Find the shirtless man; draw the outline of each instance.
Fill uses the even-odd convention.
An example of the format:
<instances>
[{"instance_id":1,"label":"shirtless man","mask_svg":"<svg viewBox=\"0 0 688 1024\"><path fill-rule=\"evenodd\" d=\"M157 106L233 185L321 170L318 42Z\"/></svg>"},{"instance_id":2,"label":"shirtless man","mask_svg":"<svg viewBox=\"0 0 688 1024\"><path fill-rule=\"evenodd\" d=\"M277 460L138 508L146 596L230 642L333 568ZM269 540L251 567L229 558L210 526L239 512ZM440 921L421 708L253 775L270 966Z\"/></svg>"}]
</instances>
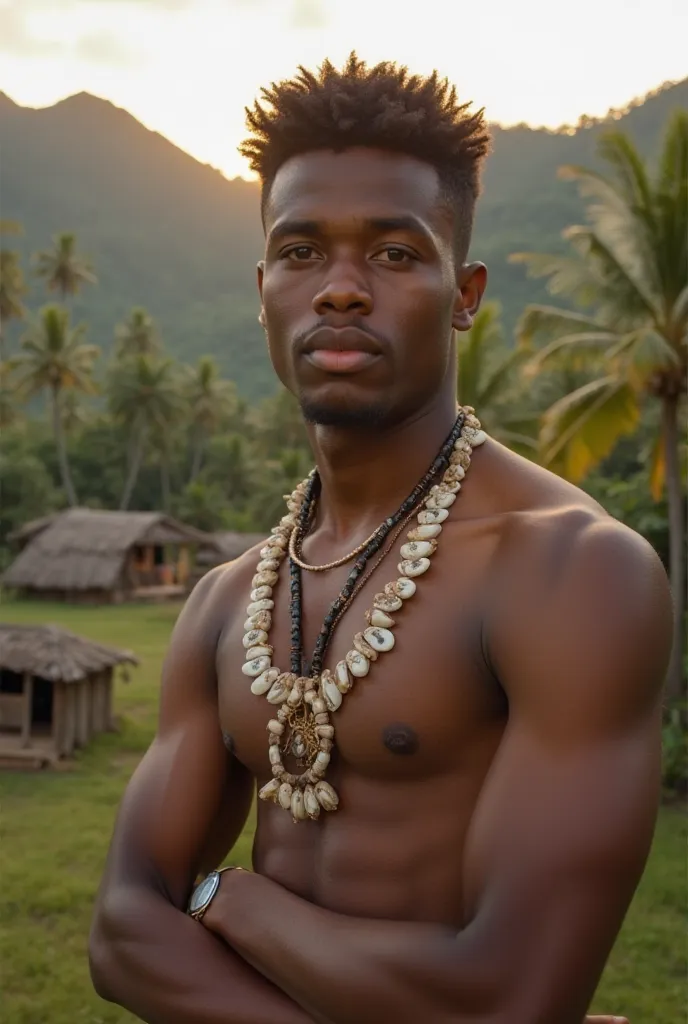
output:
<instances>
[{"instance_id":1,"label":"shirtless man","mask_svg":"<svg viewBox=\"0 0 688 1024\"><path fill-rule=\"evenodd\" d=\"M152 1024L581 1024L649 854L660 786L660 694L673 631L669 593L662 565L645 541L615 521L578 489L488 439L476 449L416 594L398 613L392 601L395 649L368 661L369 675L346 676L353 635L366 628L364 613L397 577L406 530L352 600L332 633L324 664L354 681L317 742L324 754L307 791L269 784L286 770L293 780L305 769L285 751L283 765L268 757L288 712L250 690L270 661L286 672L293 657L290 612L298 617L298 594L292 600L287 557L272 582L270 561L291 528L289 519L268 551L219 567L199 582L178 619L164 666L158 734L127 787L115 829L90 936L91 973L97 991ZM300 399L320 478L298 557L313 567L345 561L322 572L302 571L301 628L308 676L317 637L355 562L345 558L391 517L428 470L457 419L454 331L469 330L487 282L482 263L466 263L479 168L488 143L482 116L458 105L444 84L412 79L390 64L369 71L353 58L340 73L329 66L268 91L248 120L254 133L244 148L262 177L266 256L257 269L263 320L277 377ZM256 786L273 798L259 801L252 871L225 871L197 895L186 913L195 880L222 861L244 826Z\"/></svg>"}]
</instances>

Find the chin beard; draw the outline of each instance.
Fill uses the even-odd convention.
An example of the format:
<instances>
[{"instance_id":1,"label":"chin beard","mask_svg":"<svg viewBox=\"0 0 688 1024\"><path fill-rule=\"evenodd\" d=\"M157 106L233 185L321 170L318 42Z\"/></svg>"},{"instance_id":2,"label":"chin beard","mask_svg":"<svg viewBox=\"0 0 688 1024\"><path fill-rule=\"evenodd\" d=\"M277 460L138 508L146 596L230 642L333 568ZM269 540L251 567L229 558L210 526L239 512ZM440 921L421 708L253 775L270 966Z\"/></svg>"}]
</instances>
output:
<instances>
[{"instance_id":1,"label":"chin beard","mask_svg":"<svg viewBox=\"0 0 688 1024\"><path fill-rule=\"evenodd\" d=\"M335 406L302 399L300 405L303 417L308 424L345 429L356 429L378 427L387 425L389 418L388 410L379 404L357 407Z\"/></svg>"}]
</instances>

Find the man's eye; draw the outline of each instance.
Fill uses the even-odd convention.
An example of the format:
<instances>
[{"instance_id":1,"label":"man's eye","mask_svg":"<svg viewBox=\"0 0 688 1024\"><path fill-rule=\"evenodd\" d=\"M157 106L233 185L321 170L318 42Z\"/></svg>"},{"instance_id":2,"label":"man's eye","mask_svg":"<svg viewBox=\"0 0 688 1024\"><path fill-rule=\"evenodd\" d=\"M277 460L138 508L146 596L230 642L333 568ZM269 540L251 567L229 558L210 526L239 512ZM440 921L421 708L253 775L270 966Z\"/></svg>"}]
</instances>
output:
<instances>
[{"instance_id":1,"label":"man's eye","mask_svg":"<svg viewBox=\"0 0 688 1024\"><path fill-rule=\"evenodd\" d=\"M312 246L303 245L297 246L288 251L285 255L286 258L291 260L304 262L312 259L315 251Z\"/></svg>"},{"instance_id":2,"label":"man's eye","mask_svg":"<svg viewBox=\"0 0 688 1024\"><path fill-rule=\"evenodd\" d=\"M397 247L386 247L377 254L375 258L383 262L402 263L408 261L413 257L405 250Z\"/></svg>"}]
</instances>

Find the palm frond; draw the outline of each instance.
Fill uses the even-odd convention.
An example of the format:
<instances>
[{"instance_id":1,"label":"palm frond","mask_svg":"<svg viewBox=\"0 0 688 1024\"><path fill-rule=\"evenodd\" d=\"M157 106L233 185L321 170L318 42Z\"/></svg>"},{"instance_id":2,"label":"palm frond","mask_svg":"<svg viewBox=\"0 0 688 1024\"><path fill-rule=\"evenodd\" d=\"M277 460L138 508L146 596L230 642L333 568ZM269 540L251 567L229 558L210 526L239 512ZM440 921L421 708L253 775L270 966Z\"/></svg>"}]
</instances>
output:
<instances>
[{"instance_id":1,"label":"palm frond","mask_svg":"<svg viewBox=\"0 0 688 1024\"><path fill-rule=\"evenodd\" d=\"M636 394L629 384L611 375L592 381L556 402L544 415L540 441L544 465L568 479L577 482L584 478L588 472L611 452L621 436L636 430L640 416L640 409Z\"/></svg>"},{"instance_id":2,"label":"palm frond","mask_svg":"<svg viewBox=\"0 0 688 1024\"><path fill-rule=\"evenodd\" d=\"M516 335L519 345L526 349L531 349L534 342L539 336L547 336L557 338L566 335L571 332L596 334L605 329L596 318L581 313L550 306L532 304L525 309L518 322L516 329Z\"/></svg>"}]
</instances>

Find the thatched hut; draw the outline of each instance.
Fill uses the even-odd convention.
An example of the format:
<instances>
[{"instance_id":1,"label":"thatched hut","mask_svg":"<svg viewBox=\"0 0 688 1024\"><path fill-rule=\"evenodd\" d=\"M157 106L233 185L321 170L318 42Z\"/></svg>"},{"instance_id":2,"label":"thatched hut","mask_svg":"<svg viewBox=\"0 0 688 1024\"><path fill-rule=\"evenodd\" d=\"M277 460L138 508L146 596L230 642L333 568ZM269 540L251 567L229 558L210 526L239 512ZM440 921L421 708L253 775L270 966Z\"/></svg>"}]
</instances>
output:
<instances>
[{"instance_id":1,"label":"thatched hut","mask_svg":"<svg viewBox=\"0 0 688 1024\"><path fill-rule=\"evenodd\" d=\"M213 536L181 523L162 513L94 510L83 508L73 508L26 524L9 538L22 549L1 579L3 584L27 596L73 601L103 602L180 597L188 591L187 583L198 547L213 550L216 546Z\"/></svg>"},{"instance_id":2,"label":"thatched hut","mask_svg":"<svg viewBox=\"0 0 688 1024\"><path fill-rule=\"evenodd\" d=\"M0 762L28 762L42 765L72 754L75 747L85 746L93 735L113 729L112 704L113 677L116 666L138 664L133 652L96 643L55 626L31 626L0 623Z\"/></svg>"}]
</instances>

